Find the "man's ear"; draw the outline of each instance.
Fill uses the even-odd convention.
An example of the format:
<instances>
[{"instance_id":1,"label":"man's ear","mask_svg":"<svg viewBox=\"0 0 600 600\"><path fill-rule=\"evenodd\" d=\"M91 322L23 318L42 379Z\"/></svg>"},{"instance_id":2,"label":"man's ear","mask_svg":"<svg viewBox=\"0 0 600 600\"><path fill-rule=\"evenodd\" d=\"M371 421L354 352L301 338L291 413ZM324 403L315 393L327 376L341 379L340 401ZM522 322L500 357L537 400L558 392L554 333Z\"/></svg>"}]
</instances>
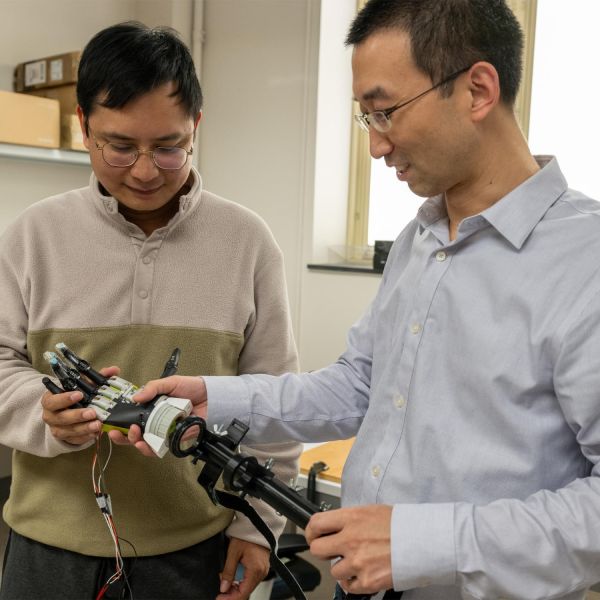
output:
<instances>
[{"instance_id":1,"label":"man's ear","mask_svg":"<svg viewBox=\"0 0 600 600\"><path fill-rule=\"evenodd\" d=\"M194 124L194 133L202 117L202 111L200 111L195 119Z\"/></svg>"},{"instance_id":2,"label":"man's ear","mask_svg":"<svg viewBox=\"0 0 600 600\"><path fill-rule=\"evenodd\" d=\"M86 125L86 120L81 108L78 104L76 108L76 113L78 117L79 122L83 137L83 142L85 146L89 151L90 147L90 142L88 133Z\"/></svg>"},{"instance_id":3,"label":"man's ear","mask_svg":"<svg viewBox=\"0 0 600 600\"><path fill-rule=\"evenodd\" d=\"M471 117L474 122L482 121L500 101L500 86L498 73L494 66L487 62L481 61L474 64L469 71L469 87L472 99L471 106Z\"/></svg>"}]
</instances>

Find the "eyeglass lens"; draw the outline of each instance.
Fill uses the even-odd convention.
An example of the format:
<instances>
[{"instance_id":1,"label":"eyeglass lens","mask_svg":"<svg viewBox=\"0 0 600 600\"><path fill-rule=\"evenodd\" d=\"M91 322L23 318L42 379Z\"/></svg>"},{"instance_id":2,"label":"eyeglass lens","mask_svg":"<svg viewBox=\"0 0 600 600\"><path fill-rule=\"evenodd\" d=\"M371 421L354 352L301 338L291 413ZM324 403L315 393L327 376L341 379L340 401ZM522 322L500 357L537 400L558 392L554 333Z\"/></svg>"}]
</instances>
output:
<instances>
[{"instance_id":1,"label":"eyeglass lens","mask_svg":"<svg viewBox=\"0 0 600 600\"><path fill-rule=\"evenodd\" d=\"M136 161L140 153L134 146L121 146L110 143L106 143L102 148L103 158L109 165L117 167L127 167L133 165ZM181 169L187 160L188 153L184 148L176 147L159 147L150 152L156 165L160 168L170 170Z\"/></svg>"}]
</instances>

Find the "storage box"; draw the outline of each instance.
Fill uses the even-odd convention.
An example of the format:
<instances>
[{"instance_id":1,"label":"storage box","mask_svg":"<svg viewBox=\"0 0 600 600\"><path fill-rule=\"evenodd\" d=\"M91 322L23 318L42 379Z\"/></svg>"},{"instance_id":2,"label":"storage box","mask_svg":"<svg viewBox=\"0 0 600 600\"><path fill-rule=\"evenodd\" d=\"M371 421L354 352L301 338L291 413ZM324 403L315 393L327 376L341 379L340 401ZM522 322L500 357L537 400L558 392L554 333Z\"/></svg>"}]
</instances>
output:
<instances>
[{"instance_id":1,"label":"storage box","mask_svg":"<svg viewBox=\"0 0 600 600\"><path fill-rule=\"evenodd\" d=\"M77 74L81 52L80 50L38 59L18 64L15 68L14 73L14 91L20 92L47 87L55 86L73 83L77 82Z\"/></svg>"},{"instance_id":2,"label":"storage box","mask_svg":"<svg viewBox=\"0 0 600 600\"><path fill-rule=\"evenodd\" d=\"M60 109L58 100L37 97L26 94L21 94L4 91L0 91L0 142L44 147L49 148L58 148L60 140Z\"/></svg>"},{"instance_id":3,"label":"storage box","mask_svg":"<svg viewBox=\"0 0 600 600\"><path fill-rule=\"evenodd\" d=\"M70 84L57 87L51 87L28 91L26 93L41 97L51 98L59 101L61 117L75 114L77 105L76 90L76 84Z\"/></svg>"},{"instance_id":4,"label":"storage box","mask_svg":"<svg viewBox=\"0 0 600 600\"><path fill-rule=\"evenodd\" d=\"M88 151L83 142L83 136L77 115L73 114L69 115L61 115L61 138L60 142L61 148L82 151Z\"/></svg>"}]
</instances>

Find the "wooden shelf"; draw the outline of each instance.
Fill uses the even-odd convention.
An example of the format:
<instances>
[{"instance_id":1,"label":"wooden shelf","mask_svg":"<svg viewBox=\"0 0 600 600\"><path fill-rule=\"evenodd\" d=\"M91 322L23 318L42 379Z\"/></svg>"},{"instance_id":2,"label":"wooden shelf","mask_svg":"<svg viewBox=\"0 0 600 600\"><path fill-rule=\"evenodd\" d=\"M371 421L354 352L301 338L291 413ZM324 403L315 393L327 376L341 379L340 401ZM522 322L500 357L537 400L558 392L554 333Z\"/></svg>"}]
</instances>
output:
<instances>
[{"instance_id":1,"label":"wooden shelf","mask_svg":"<svg viewBox=\"0 0 600 600\"><path fill-rule=\"evenodd\" d=\"M24 160L51 162L66 164L88 166L90 165L89 156L87 152L83 152L59 149L51 149L0 143L0 157Z\"/></svg>"}]
</instances>

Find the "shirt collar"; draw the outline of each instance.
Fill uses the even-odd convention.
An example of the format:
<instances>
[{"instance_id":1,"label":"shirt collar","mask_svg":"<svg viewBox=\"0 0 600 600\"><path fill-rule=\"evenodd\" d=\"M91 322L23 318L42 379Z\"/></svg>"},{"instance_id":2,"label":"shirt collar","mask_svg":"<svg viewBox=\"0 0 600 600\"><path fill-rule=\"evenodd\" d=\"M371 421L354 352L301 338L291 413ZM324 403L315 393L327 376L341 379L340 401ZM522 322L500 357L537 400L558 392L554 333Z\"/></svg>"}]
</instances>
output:
<instances>
[{"instance_id":1,"label":"shirt collar","mask_svg":"<svg viewBox=\"0 0 600 600\"><path fill-rule=\"evenodd\" d=\"M171 226L185 215L189 213L193 207L197 205L200 200L202 188L202 180L200 174L193 166L191 170L192 180L191 187L188 192L180 196L179 212L170 222L167 227ZM94 201L100 209L113 216L118 215L118 202L114 197L104 195L101 190L99 181L92 170L90 178L90 187Z\"/></svg>"},{"instance_id":2,"label":"shirt collar","mask_svg":"<svg viewBox=\"0 0 600 600\"><path fill-rule=\"evenodd\" d=\"M520 249L525 241L550 208L567 189L567 184L555 157L537 156L536 159L540 167L540 170L496 203L480 214L516 248Z\"/></svg>"},{"instance_id":3,"label":"shirt collar","mask_svg":"<svg viewBox=\"0 0 600 600\"><path fill-rule=\"evenodd\" d=\"M516 248L520 249L527 238L542 219L547 211L567 189L567 183L555 158L550 156L535 156L541 169L490 207L478 214L464 220L459 227L459 236L461 230L484 220L492 226ZM417 220L422 228L428 228L441 219L447 220L447 213L442 194L429 199L419 209Z\"/></svg>"}]
</instances>

